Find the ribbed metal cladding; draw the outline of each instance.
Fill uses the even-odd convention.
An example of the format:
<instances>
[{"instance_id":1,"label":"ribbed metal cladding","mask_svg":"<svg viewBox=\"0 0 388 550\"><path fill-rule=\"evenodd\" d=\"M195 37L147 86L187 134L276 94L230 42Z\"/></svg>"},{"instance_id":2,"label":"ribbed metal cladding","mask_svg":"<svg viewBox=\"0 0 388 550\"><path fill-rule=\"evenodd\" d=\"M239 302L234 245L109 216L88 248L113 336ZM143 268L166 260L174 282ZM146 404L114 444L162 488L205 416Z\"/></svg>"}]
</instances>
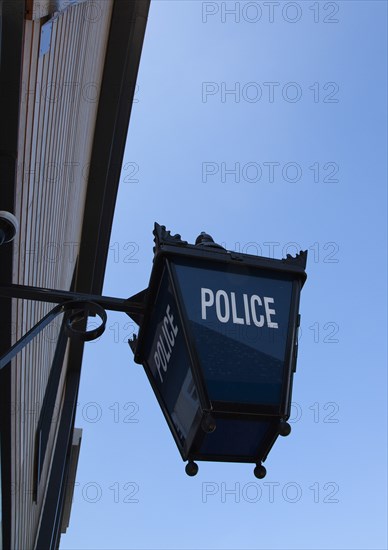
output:
<instances>
[{"instance_id":1,"label":"ribbed metal cladding","mask_svg":"<svg viewBox=\"0 0 388 550\"><path fill-rule=\"evenodd\" d=\"M94 0L92 11L88 2L73 5L54 18L52 24L50 48L45 55L39 56L41 29L44 20L25 21L24 50L18 152L18 166L15 201L20 228L14 247L13 283L69 290L79 246L88 173L98 102L98 96L104 63L113 0ZM63 395L63 375L57 396L56 407L58 414L54 416L36 503L33 499L35 435L49 375L61 320L49 328L20 354L12 364L12 413L11 417L12 459L12 507L11 548L33 549L42 508ZM17 300L13 301L13 341L17 340L50 309L53 305Z\"/></svg>"}]
</instances>

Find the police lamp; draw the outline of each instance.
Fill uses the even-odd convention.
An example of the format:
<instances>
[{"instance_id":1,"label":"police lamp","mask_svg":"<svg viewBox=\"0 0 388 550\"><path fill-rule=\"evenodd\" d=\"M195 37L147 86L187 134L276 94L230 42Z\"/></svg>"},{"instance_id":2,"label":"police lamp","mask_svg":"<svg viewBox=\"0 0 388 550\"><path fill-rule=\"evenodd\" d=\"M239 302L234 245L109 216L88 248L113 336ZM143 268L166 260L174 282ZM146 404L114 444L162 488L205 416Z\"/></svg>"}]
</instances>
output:
<instances>
[{"instance_id":1,"label":"police lamp","mask_svg":"<svg viewBox=\"0 0 388 550\"><path fill-rule=\"evenodd\" d=\"M287 436L292 429L287 421L290 415L292 384L297 357L300 291L306 279L307 251L280 260L227 251L202 232L194 246L180 239L180 235L173 236L165 227L155 224L155 256L148 289L137 295L145 301L144 315L130 315L139 325L139 333L130 342L137 363L142 364L183 459L187 462L186 473L193 477L199 470L195 461L211 461L255 463L254 475L261 479L267 474L263 464L278 436Z\"/></svg>"}]
</instances>

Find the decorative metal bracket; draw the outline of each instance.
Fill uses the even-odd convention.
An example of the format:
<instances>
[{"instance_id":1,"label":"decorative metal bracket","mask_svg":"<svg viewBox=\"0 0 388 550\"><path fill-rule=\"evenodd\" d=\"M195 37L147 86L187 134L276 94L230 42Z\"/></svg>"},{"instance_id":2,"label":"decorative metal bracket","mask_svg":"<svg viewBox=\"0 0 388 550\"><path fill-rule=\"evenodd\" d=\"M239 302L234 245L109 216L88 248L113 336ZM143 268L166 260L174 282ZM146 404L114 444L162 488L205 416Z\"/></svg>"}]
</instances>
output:
<instances>
[{"instance_id":1,"label":"decorative metal bracket","mask_svg":"<svg viewBox=\"0 0 388 550\"><path fill-rule=\"evenodd\" d=\"M153 249L154 255L159 251L161 246L164 244L182 245L183 246L188 244L188 242L182 240L180 234L172 235L170 231L165 229L167 228L164 225L162 226L155 222L153 231L155 247Z\"/></svg>"},{"instance_id":2,"label":"decorative metal bracket","mask_svg":"<svg viewBox=\"0 0 388 550\"><path fill-rule=\"evenodd\" d=\"M282 260L284 262L288 264L295 265L301 267L305 270L307 263L307 252L309 251L305 250L307 251L302 251L298 252L294 258L291 254L287 254L286 258Z\"/></svg>"},{"instance_id":3,"label":"decorative metal bracket","mask_svg":"<svg viewBox=\"0 0 388 550\"><path fill-rule=\"evenodd\" d=\"M96 295L79 293L12 284L13 285L0 285L0 296L44 302L49 302L58 304L23 336L4 354L0 358L0 370L4 368L20 351L60 314L67 313L66 326L69 336L85 342L96 339L104 332L107 318L106 310L121 311L138 320L144 313L144 291L128 299L115 298ZM91 316L100 316L101 323L98 327L91 330L87 330L77 327L77 323Z\"/></svg>"}]
</instances>

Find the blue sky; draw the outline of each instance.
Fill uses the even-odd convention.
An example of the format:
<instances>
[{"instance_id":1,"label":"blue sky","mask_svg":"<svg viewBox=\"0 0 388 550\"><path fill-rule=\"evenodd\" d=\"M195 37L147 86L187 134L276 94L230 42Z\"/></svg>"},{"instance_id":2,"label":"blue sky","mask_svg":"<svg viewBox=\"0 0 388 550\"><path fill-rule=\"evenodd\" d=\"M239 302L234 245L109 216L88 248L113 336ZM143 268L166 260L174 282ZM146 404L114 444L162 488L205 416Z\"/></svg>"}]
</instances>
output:
<instances>
[{"instance_id":1,"label":"blue sky","mask_svg":"<svg viewBox=\"0 0 388 550\"><path fill-rule=\"evenodd\" d=\"M387 2L217 2L153 0L151 6L122 173L104 289L106 295L129 297L147 286L152 265L153 224L156 220L191 243L204 230L229 249L279 258L298 247L309 250L308 279L301 294L301 333L297 373L294 380L291 437L278 439L266 462L268 476L262 481L254 478L252 465L201 463L198 476L190 479L141 366L135 365L126 340L135 328L125 315L109 313L108 328L98 342L86 344L76 426L84 429L70 527L61 540L61 549L361 549L386 549L387 466L386 287L387 16Z\"/></svg>"}]
</instances>

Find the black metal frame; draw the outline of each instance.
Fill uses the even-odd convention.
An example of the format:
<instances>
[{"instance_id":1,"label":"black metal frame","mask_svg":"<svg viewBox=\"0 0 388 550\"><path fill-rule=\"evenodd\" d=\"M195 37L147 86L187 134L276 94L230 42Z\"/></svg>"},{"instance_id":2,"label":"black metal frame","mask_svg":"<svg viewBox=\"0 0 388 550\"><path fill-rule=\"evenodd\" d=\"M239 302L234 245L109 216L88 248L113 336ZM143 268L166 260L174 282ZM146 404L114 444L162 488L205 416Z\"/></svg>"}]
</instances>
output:
<instances>
[{"instance_id":1,"label":"black metal frame","mask_svg":"<svg viewBox=\"0 0 388 550\"><path fill-rule=\"evenodd\" d=\"M156 244L153 270L151 274L147 295L146 313L140 326L138 338L130 343L135 355L135 361L143 365L148 378L177 445L183 460L221 461L254 463L265 460L279 434L278 425L280 420L287 421L290 415L293 375L296 368L300 291L307 277L305 270L307 257L307 252L302 252L295 257L288 255L286 259L275 259L231 252L216 246L212 248L195 246L181 240L179 235L173 236L162 227L156 225L154 231ZM220 402L211 402L207 392L195 346L190 333L188 320L174 267L175 258L182 258L201 261L208 261L213 263L242 265L262 270L274 275L289 275L292 282L291 298L285 354L284 372L279 406L274 406L271 412L270 406L237 404L234 406L229 403L224 405ZM171 419L162 395L155 383L150 367L146 360L144 347L153 308L159 292L161 281L166 270L169 278L183 331L184 340L190 359L190 368L196 387L201 409L195 418L184 445L182 445L176 428ZM200 441L207 435L198 428L204 413L211 413L214 418L251 418L257 420L262 416L262 420L273 421L274 426L270 427L255 456L238 456L206 455L193 451L194 447L200 448Z\"/></svg>"}]
</instances>

